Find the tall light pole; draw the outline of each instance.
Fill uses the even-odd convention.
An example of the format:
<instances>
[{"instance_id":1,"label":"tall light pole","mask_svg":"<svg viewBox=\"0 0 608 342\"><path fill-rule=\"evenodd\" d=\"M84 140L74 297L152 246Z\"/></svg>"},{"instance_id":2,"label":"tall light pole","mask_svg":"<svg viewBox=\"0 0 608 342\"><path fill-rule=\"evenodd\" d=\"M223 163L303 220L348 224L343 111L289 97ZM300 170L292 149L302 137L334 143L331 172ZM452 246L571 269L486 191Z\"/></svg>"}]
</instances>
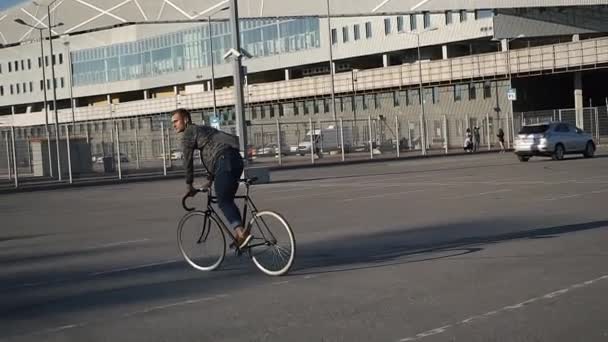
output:
<instances>
[{"instance_id":1,"label":"tall light pole","mask_svg":"<svg viewBox=\"0 0 608 342\"><path fill-rule=\"evenodd\" d=\"M72 115L72 122L74 126L75 124L75 108L73 94L73 79L72 62L70 48L70 42L65 40L64 45L66 48L68 66L69 76L68 74L70 96L70 104Z\"/></svg>"},{"instance_id":2,"label":"tall light pole","mask_svg":"<svg viewBox=\"0 0 608 342\"><path fill-rule=\"evenodd\" d=\"M505 47L507 54L507 70L508 82L509 92L512 88L512 76L510 58L510 42L511 42L517 39L525 37L524 33L512 38L506 39L505 40ZM509 109L511 116L512 119L514 114L513 107L513 101L509 99ZM513 132L512 137L514 139L515 132L515 128L513 126L512 128ZM506 119L509 120L509 118ZM498 39L493 39L496 40Z\"/></svg>"},{"instance_id":3,"label":"tall light pole","mask_svg":"<svg viewBox=\"0 0 608 342\"><path fill-rule=\"evenodd\" d=\"M239 145L244 162L247 163L246 155L247 151L247 134L244 108L243 85L243 76L242 63L241 59L244 53L241 49L240 32L238 10L238 0L230 0L230 23L232 35L232 48L229 52L232 57L233 71L233 79L235 95L235 110L237 121L237 133L239 137Z\"/></svg>"},{"instance_id":4,"label":"tall light pole","mask_svg":"<svg viewBox=\"0 0 608 342\"><path fill-rule=\"evenodd\" d=\"M333 44L331 30L331 21L330 4L330 0L326 0L327 12L327 17L329 40L329 57L331 81L331 88L332 110L334 122L335 126L337 122L336 106L335 97L335 87L334 83L335 73L333 58Z\"/></svg>"},{"instance_id":5,"label":"tall light pole","mask_svg":"<svg viewBox=\"0 0 608 342\"><path fill-rule=\"evenodd\" d=\"M422 75L421 58L420 35L424 33L437 30L437 28L430 28L425 30L416 32L403 32L409 34L413 34L417 36L417 54L418 58L419 80L419 97L421 109L420 119L421 131L421 141L422 155L426 155L427 153L426 129L425 114L424 96L423 92Z\"/></svg>"},{"instance_id":6,"label":"tall light pole","mask_svg":"<svg viewBox=\"0 0 608 342\"><path fill-rule=\"evenodd\" d=\"M47 139L47 143L49 160L49 175L53 178L53 170L51 154L50 131L48 125L48 103L46 87L45 59L44 48L44 40L42 31L47 29L43 27L41 28L27 23L21 19L18 18L13 21L19 24L38 30L39 34L41 53L40 62L40 66L42 70L42 86L44 97L44 102L43 102L45 114L45 127ZM60 22L51 27L51 29L57 27L64 25ZM59 155L58 157L58 163L59 161Z\"/></svg>"},{"instance_id":7,"label":"tall light pole","mask_svg":"<svg viewBox=\"0 0 608 342\"><path fill-rule=\"evenodd\" d=\"M357 106L356 100L357 92L356 84L357 82L357 75L358 69L352 69L351 72L352 87L353 93L353 101L352 105L354 122L354 140L355 146L358 142L358 135L357 120L356 116Z\"/></svg>"},{"instance_id":8,"label":"tall light pole","mask_svg":"<svg viewBox=\"0 0 608 342\"><path fill-rule=\"evenodd\" d=\"M209 51L211 66L211 86L213 94L213 114L214 118L217 114L216 111L217 105L216 101L215 78L214 64L213 43L212 26L211 22L212 16L216 14L229 9L230 7L226 6L214 12L207 16L208 31L209 41Z\"/></svg>"}]
</instances>

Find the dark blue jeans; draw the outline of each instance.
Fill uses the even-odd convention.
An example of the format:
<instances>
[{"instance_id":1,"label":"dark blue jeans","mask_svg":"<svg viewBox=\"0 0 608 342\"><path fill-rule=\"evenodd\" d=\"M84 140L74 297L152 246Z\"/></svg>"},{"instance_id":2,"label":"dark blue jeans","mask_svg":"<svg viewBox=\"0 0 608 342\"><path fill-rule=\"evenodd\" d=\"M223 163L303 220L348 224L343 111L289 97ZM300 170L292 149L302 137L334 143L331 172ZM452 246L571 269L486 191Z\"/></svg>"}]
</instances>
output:
<instances>
[{"instance_id":1,"label":"dark blue jeans","mask_svg":"<svg viewBox=\"0 0 608 342\"><path fill-rule=\"evenodd\" d=\"M235 195L238 189L239 184L239 180L243 171L243 162L239 152L236 149L230 148L223 153L216 162L215 171L214 187L217 198L218 205L223 213L231 228L242 227L242 221L239 209L235 203Z\"/></svg>"}]
</instances>

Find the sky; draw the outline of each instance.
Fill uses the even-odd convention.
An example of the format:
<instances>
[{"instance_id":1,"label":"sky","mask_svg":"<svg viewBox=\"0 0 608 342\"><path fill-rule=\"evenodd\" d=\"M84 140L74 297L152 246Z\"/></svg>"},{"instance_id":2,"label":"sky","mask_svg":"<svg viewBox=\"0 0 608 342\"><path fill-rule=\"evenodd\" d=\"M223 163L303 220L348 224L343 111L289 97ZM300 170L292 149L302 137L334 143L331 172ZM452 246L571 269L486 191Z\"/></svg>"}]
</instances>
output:
<instances>
[{"instance_id":1,"label":"sky","mask_svg":"<svg viewBox=\"0 0 608 342\"><path fill-rule=\"evenodd\" d=\"M4 10L13 6L16 4L20 3L27 2L26 0L0 0L0 10Z\"/></svg>"}]
</instances>

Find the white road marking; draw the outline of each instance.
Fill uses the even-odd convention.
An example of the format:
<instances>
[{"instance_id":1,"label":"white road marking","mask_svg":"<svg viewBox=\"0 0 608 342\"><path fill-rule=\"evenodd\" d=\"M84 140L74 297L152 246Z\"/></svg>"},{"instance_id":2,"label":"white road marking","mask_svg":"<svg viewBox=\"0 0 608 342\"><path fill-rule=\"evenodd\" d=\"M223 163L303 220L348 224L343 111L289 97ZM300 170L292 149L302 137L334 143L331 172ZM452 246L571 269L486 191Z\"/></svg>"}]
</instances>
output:
<instances>
[{"instance_id":1,"label":"white road marking","mask_svg":"<svg viewBox=\"0 0 608 342\"><path fill-rule=\"evenodd\" d=\"M173 259L171 260L165 261L140 265L122 268L105 271L90 273L89 276L93 277L95 276L104 275L123 272L128 271L140 269L156 266L164 265L172 263L174 263L182 261L182 259Z\"/></svg>"},{"instance_id":2,"label":"white road marking","mask_svg":"<svg viewBox=\"0 0 608 342\"><path fill-rule=\"evenodd\" d=\"M603 276L590 280L572 285L566 288L555 291L536 297L532 298L520 303L503 307L483 314L469 317L456 323L429 330L419 333L414 336L400 339L400 342L420 340L425 337L445 332L449 328L467 324L469 324L474 321L503 313L507 311L520 309L532 303L545 300L556 298L575 289L579 289L593 284L600 281L608 279L608 275L603 275Z\"/></svg>"},{"instance_id":3,"label":"white road marking","mask_svg":"<svg viewBox=\"0 0 608 342\"><path fill-rule=\"evenodd\" d=\"M96 249L112 247L130 244L132 244L149 241L151 239L145 238L142 239L130 240L111 243L90 247L89 249Z\"/></svg>"},{"instance_id":4,"label":"white road marking","mask_svg":"<svg viewBox=\"0 0 608 342\"><path fill-rule=\"evenodd\" d=\"M380 198L389 197L387 196L401 195L411 193L422 192L426 190L421 189L417 189L419 190L413 190L405 191L394 193L386 193L375 195L365 196L361 196L343 200L343 202L347 202L364 199Z\"/></svg>"},{"instance_id":5,"label":"white road marking","mask_svg":"<svg viewBox=\"0 0 608 342\"><path fill-rule=\"evenodd\" d=\"M181 306L194 304L207 301L218 300L229 296L226 294L221 294L219 295L188 300L172 303L156 306L124 314L123 317L129 317L137 315L144 314L155 311L162 310L169 308Z\"/></svg>"},{"instance_id":6,"label":"white road marking","mask_svg":"<svg viewBox=\"0 0 608 342\"><path fill-rule=\"evenodd\" d=\"M445 200L450 200L463 199L477 197L488 195L490 195L500 193L510 192L513 190L509 189L503 189L501 190L491 191L473 194L469 194L465 195L448 197L443 197L440 199Z\"/></svg>"}]
</instances>

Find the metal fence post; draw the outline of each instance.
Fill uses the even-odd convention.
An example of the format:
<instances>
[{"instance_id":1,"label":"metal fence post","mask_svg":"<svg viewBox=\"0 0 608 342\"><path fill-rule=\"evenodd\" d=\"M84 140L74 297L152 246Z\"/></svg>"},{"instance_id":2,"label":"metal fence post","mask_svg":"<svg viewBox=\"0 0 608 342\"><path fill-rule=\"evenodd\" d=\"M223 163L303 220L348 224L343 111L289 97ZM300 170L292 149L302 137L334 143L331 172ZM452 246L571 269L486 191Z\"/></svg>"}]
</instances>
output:
<instances>
[{"instance_id":1,"label":"metal fence post","mask_svg":"<svg viewBox=\"0 0 608 342\"><path fill-rule=\"evenodd\" d=\"M396 132L395 130L396 148L396 155L398 159L400 156L400 137L399 122L398 117L399 116L395 115L395 126Z\"/></svg>"},{"instance_id":2,"label":"metal fence post","mask_svg":"<svg viewBox=\"0 0 608 342\"><path fill-rule=\"evenodd\" d=\"M69 128L69 124L67 124L63 127L65 127L66 143L67 150L68 166L69 184L73 184L72 167L71 158L70 141Z\"/></svg>"},{"instance_id":3,"label":"metal fence post","mask_svg":"<svg viewBox=\"0 0 608 342\"><path fill-rule=\"evenodd\" d=\"M12 180L12 167L10 153L10 149L8 137L9 134L8 131L5 131L5 141L6 149L7 163L8 177L9 181Z\"/></svg>"},{"instance_id":4,"label":"metal fence post","mask_svg":"<svg viewBox=\"0 0 608 342\"><path fill-rule=\"evenodd\" d=\"M27 154L28 160L28 164L29 172L32 173L33 171L32 160L32 156L30 143L31 143L30 137L29 136L26 140Z\"/></svg>"},{"instance_id":5,"label":"metal fence post","mask_svg":"<svg viewBox=\"0 0 608 342\"><path fill-rule=\"evenodd\" d=\"M121 159L120 150L120 141L119 130L119 126L118 122L115 122L116 142L116 152L117 158L118 176L119 180L122 180Z\"/></svg>"},{"instance_id":6,"label":"metal fence post","mask_svg":"<svg viewBox=\"0 0 608 342\"><path fill-rule=\"evenodd\" d=\"M45 129L46 133L48 152L48 159L49 171L49 175L52 179L54 173L53 170L53 163L51 147L50 132L50 125L46 125ZM48 104L45 108L48 114Z\"/></svg>"},{"instance_id":7,"label":"metal fence post","mask_svg":"<svg viewBox=\"0 0 608 342\"><path fill-rule=\"evenodd\" d=\"M139 123L139 118L136 118L135 131L135 145L136 165L136 169L140 169L139 149L138 129Z\"/></svg>"},{"instance_id":8,"label":"metal fence post","mask_svg":"<svg viewBox=\"0 0 608 342\"><path fill-rule=\"evenodd\" d=\"M172 151L171 140L171 136L170 131L171 131L170 127L168 127L166 128L167 140L167 145L168 149L167 149L169 156L169 168L171 168L172 170L173 164L173 160L171 157Z\"/></svg>"},{"instance_id":9,"label":"metal fence post","mask_svg":"<svg viewBox=\"0 0 608 342\"><path fill-rule=\"evenodd\" d=\"M408 140L409 150L414 150L413 141L412 143L411 128L411 123L408 119L407 124L408 136Z\"/></svg>"},{"instance_id":10,"label":"metal fence post","mask_svg":"<svg viewBox=\"0 0 608 342\"><path fill-rule=\"evenodd\" d=\"M85 125L86 143L89 144L90 144L90 137L89 130L89 126L88 122L85 122L84 125Z\"/></svg>"},{"instance_id":11,"label":"metal fence post","mask_svg":"<svg viewBox=\"0 0 608 342\"><path fill-rule=\"evenodd\" d=\"M342 161L345 161L345 154L344 141L343 122L343 118L341 118L339 119L340 131L340 135L341 155Z\"/></svg>"},{"instance_id":12,"label":"metal fence post","mask_svg":"<svg viewBox=\"0 0 608 342\"><path fill-rule=\"evenodd\" d=\"M562 120L562 109L560 109L558 111L559 119L560 123Z\"/></svg>"},{"instance_id":13,"label":"metal fence post","mask_svg":"<svg viewBox=\"0 0 608 342\"><path fill-rule=\"evenodd\" d=\"M492 150L491 149L490 134L489 114L489 113L486 113L486 127L487 145L488 151Z\"/></svg>"},{"instance_id":14,"label":"metal fence post","mask_svg":"<svg viewBox=\"0 0 608 342\"><path fill-rule=\"evenodd\" d=\"M443 121L444 131L444 142L445 154L448 154L448 128L447 115L444 115Z\"/></svg>"},{"instance_id":15,"label":"metal fence post","mask_svg":"<svg viewBox=\"0 0 608 342\"><path fill-rule=\"evenodd\" d=\"M163 169L163 175L166 176L167 174L166 154L165 142L164 123L161 119L161 139L162 149Z\"/></svg>"},{"instance_id":16,"label":"metal fence post","mask_svg":"<svg viewBox=\"0 0 608 342\"><path fill-rule=\"evenodd\" d=\"M554 108L553 113L553 121L556 121L556 111Z\"/></svg>"},{"instance_id":17,"label":"metal fence post","mask_svg":"<svg viewBox=\"0 0 608 342\"><path fill-rule=\"evenodd\" d=\"M368 131L370 154L370 159L373 159L373 150L372 131L372 125L371 116L372 115L368 116L368 125L369 133Z\"/></svg>"},{"instance_id":18,"label":"metal fence post","mask_svg":"<svg viewBox=\"0 0 608 342\"><path fill-rule=\"evenodd\" d=\"M516 132L515 131L514 120L513 113L511 113L511 118L510 116L511 124L511 128L512 140L508 143L510 143L510 147L513 147L515 143ZM512 142L512 146L511 144Z\"/></svg>"},{"instance_id":19,"label":"metal fence post","mask_svg":"<svg viewBox=\"0 0 608 342\"><path fill-rule=\"evenodd\" d=\"M311 159L311 163L314 164L314 154L315 150L314 141L313 137L314 129L312 122L312 118L309 118L309 125L310 129L309 132L310 136L310 140L311 146L310 144Z\"/></svg>"},{"instance_id":20,"label":"metal fence post","mask_svg":"<svg viewBox=\"0 0 608 342\"><path fill-rule=\"evenodd\" d=\"M597 143L599 144L600 142L599 122L599 119L598 108L594 108L595 120L595 126Z\"/></svg>"},{"instance_id":21,"label":"metal fence post","mask_svg":"<svg viewBox=\"0 0 608 342\"><path fill-rule=\"evenodd\" d=\"M282 149L281 132L279 119L277 117L276 122L277 135L278 159L278 164L281 165L282 165Z\"/></svg>"},{"instance_id":22,"label":"metal fence post","mask_svg":"<svg viewBox=\"0 0 608 342\"><path fill-rule=\"evenodd\" d=\"M15 188L18 188L18 175L17 160L16 155L15 140L15 136L14 127L12 124L11 129L12 151L13 164L14 168L14 178Z\"/></svg>"}]
</instances>

